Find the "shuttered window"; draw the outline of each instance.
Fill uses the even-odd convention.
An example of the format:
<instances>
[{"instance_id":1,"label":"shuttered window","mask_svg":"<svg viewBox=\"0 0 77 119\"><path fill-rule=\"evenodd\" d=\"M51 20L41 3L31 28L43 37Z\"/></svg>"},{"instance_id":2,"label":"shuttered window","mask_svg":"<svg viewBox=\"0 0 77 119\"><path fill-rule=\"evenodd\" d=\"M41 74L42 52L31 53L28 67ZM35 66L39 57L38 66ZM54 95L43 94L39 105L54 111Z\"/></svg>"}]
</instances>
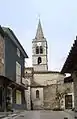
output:
<instances>
[{"instance_id":1,"label":"shuttered window","mask_svg":"<svg viewBox=\"0 0 77 119\"><path fill-rule=\"evenodd\" d=\"M21 66L17 61L16 63L16 82L20 84L21 82Z\"/></svg>"},{"instance_id":2,"label":"shuttered window","mask_svg":"<svg viewBox=\"0 0 77 119\"><path fill-rule=\"evenodd\" d=\"M16 104L21 104L22 103L21 100L21 92L18 90L16 90Z\"/></svg>"}]
</instances>

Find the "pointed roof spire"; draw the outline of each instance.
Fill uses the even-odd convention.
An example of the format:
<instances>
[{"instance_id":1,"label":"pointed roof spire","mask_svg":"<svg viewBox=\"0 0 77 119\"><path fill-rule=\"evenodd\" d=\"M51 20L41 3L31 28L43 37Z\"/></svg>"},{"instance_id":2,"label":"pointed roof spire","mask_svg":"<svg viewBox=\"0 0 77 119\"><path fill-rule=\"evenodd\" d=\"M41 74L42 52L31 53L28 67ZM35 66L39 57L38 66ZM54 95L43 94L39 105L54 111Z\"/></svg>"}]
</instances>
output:
<instances>
[{"instance_id":1,"label":"pointed roof spire","mask_svg":"<svg viewBox=\"0 0 77 119\"><path fill-rule=\"evenodd\" d=\"M38 28L37 26L36 38L35 36L35 38L39 40L40 40L45 37L44 36L42 29L41 22L39 18Z\"/></svg>"}]
</instances>

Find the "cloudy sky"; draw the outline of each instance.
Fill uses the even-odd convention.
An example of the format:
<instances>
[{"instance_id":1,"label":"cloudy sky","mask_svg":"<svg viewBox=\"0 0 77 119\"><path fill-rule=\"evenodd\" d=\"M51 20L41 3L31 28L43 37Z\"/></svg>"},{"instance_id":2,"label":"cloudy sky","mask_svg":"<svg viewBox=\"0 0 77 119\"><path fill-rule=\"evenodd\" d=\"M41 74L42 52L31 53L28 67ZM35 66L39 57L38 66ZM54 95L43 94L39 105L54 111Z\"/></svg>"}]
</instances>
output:
<instances>
[{"instance_id":1,"label":"cloudy sky","mask_svg":"<svg viewBox=\"0 0 77 119\"><path fill-rule=\"evenodd\" d=\"M3 26L9 27L12 29L29 56L29 58L27 61L27 66L31 66L32 44L32 40L35 36L38 23L39 15L40 15L41 22L43 29L44 34L47 39L48 43L48 58L49 70L61 70L62 67L73 43L77 34L77 0L0 0L0 24Z\"/></svg>"}]
</instances>

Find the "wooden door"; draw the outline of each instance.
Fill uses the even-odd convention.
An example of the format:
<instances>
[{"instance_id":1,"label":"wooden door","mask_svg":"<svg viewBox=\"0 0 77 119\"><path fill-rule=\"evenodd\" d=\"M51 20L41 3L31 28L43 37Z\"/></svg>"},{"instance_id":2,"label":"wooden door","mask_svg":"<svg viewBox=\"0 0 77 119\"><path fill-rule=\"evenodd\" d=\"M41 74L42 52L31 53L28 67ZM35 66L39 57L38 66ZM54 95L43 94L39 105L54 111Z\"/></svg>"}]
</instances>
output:
<instances>
[{"instance_id":1,"label":"wooden door","mask_svg":"<svg viewBox=\"0 0 77 119\"><path fill-rule=\"evenodd\" d=\"M72 95L66 95L65 98L65 108L68 109L72 109Z\"/></svg>"}]
</instances>

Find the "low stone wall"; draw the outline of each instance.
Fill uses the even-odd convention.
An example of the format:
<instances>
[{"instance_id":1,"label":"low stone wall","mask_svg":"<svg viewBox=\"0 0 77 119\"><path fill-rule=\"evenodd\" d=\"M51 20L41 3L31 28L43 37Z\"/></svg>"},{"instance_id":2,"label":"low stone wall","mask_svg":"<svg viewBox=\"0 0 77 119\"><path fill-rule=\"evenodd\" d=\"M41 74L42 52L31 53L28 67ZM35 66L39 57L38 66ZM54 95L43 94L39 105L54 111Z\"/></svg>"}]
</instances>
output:
<instances>
[{"instance_id":1,"label":"low stone wall","mask_svg":"<svg viewBox=\"0 0 77 119\"><path fill-rule=\"evenodd\" d=\"M72 83L68 83L66 84L62 84L56 85L56 84L49 86L44 87L43 93L44 95L44 109L53 109L57 107L56 94L56 86L58 91L59 92L64 92L64 89L65 91L68 87L70 89L68 93L72 93L73 91L73 84ZM62 103L61 106L64 110L65 106L65 99L62 99Z\"/></svg>"}]
</instances>

